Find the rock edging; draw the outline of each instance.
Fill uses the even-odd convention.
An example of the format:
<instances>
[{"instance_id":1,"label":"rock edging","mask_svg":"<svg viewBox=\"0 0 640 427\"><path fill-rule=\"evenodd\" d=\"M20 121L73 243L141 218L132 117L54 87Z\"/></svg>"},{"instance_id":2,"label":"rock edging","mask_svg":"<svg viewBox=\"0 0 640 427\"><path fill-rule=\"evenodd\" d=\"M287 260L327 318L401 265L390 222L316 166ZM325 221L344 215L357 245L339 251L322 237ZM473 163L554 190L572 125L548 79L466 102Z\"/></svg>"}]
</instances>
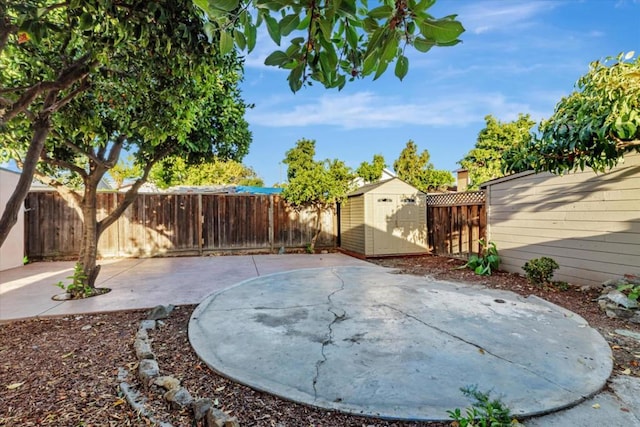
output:
<instances>
[{"instance_id":1,"label":"rock edging","mask_svg":"<svg viewBox=\"0 0 640 427\"><path fill-rule=\"evenodd\" d=\"M153 353L148 331L153 330L162 324L162 319L166 319L175 307L171 305L161 306L154 307L149 313L147 319L141 321L136 334L133 346L138 362L138 369L137 376L143 387L157 386L164 390L163 399L168 402L171 409L178 410L190 407L196 425L204 427L240 427L238 419L214 407L212 400L207 398L195 399L177 378L168 375L160 376L160 369L154 353ZM170 423L157 420L145 405L146 401L135 388L126 381L129 372L123 368L119 368L118 378L120 390L128 403L137 413L146 418L152 423L164 427L173 427Z\"/></svg>"}]
</instances>

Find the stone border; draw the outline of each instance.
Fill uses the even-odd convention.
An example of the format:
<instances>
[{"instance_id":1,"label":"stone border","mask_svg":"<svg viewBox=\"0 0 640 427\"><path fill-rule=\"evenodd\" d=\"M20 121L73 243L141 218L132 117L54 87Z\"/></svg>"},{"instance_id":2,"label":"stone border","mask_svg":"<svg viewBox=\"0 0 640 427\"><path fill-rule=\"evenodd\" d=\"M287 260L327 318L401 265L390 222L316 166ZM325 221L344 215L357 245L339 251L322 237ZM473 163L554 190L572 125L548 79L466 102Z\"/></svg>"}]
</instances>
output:
<instances>
[{"instance_id":1,"label":"stone border","mask_svg":"<svg viewBox=\"0 0 640 427\"><path fill-rule=\"evenodd\" d=\"M175 308L172 304L166 306L158 306L150 311L146 320L142 320L136 333L135 340L133 346L138 362L138 369L137 376L143 387L157 386L165 390L162 395L164 400L168 402L171 409L177 410L187 408L191 408L195 424L205 427L241 427L236 417L232 417L223 411L213 407L213 401L208 398L194 399L187 389L180 384L180 380L172 376L159 376L160 369L155 355L152 350L151 343L148 332L164 325L162 319L166 319ZM154 424L164 427L173 427L172 424L156 419L151 412L145 405L146 401L134 387L126 381L129 373L125 368L119 367L118 372L118 379L120 390L131 408Z\"/></svg>"}]
</instances>

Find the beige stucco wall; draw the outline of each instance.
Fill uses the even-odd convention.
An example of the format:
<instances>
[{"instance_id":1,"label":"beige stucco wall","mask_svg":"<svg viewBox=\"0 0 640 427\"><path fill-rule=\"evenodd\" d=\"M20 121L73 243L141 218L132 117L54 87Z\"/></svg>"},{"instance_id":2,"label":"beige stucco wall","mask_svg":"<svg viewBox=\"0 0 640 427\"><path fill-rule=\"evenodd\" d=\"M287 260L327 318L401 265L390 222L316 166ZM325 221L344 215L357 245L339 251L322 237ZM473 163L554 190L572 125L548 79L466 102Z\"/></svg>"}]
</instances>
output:
<instances>
[{"instance_id":1,"label":"beige stucco wall","mask_svg":"<svg viewBox=\"0 0 640 427\"><path fill-rule=\"evenodd\" d=\"M4 243L0 248L0 271L16 267L23 265L24 243L24 211L22 208L18 215L18 219ZM4 213L6 204L17 184L19 177L18 173L2 169L0 169L0 210Z\"/></svg>"},{"instance_id":2,"label":"beige stucco wall","mask_svg":"<svg viewBox=\"0 0 640 427\"><path fill-rule=\"evenodd\" d=\"M580 285L597 285L606 280L628 274L640 275L640 154L625 156L625 161L608 172L597 174L590 170L558 176L547 173L531 174L512 179L500 180L487 186L487 215L489 239L496 243L502 260L501 269L524 274L522 267L527 260L544 256L554 258L560 265L553 279Z\"/></svg>"}]
</instances>

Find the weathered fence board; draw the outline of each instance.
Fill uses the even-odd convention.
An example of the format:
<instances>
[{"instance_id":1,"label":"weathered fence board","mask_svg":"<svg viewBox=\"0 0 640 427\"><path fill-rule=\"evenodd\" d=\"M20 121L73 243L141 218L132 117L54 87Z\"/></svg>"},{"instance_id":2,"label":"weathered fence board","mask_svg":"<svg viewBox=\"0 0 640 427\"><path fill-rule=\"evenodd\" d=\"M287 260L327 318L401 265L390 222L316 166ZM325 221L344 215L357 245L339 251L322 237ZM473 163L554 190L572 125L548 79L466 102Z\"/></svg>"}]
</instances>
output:
<instances>
[{"instance_id":1,"label":"weathered fence board","mask_svg":"<svg viewBox=\"0 0 640 427\"><path fill-rule=\"evenodd\" d=\"M139 194L135 201L112 226L105 230L100 239L98 248L100 256L155 256L159 255L200 254L224 251L261 250L270 251L282 248L303 248L310 242L314 231L315 211L295 211L286 205L283 199L275 195L170 194ZM75 257L79 252L82 223L76 212L55 192L31 192L25 202L27 208L25 230L27 256L31 259ZM317 243L317 247L334 247L336 243L336 230L332 211L322 212L322 232ZM125 196L118 193L99 193L98 198L98 212L99 219L110 213Z\"/></svg>"},{"instance_id":2,"label":"weathered fence board","mask_svg":"<svg viewBox=\"0 0 640 427\"><path fill-rule=\"evenodd\" d=\"M485 236L486 230L486 211L484 197L484 192L466 192L462 193L429 194L427 198L427 225L429 237L429 249L432 254L443 256L467 257L470 253L478 253L480 249L479 239Z\"/></svg>"}]
</instances>

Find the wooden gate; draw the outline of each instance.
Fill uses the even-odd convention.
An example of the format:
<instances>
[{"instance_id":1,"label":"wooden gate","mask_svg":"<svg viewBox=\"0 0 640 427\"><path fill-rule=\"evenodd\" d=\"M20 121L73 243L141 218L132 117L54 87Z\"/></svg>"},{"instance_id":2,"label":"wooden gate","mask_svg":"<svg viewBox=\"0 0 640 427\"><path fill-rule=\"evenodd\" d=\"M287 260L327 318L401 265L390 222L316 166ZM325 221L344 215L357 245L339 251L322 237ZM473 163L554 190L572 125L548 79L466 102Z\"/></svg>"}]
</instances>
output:
<instances>
[{"instance_id":1,"label":"wooden gate","mask_svg":"<svg viewBox=\"0 0 640 427\"><path fill-rule=\"evenodd\" d=\"M471 192L432 194L427 194L427 220L429 249L434 255L466 258L472 253L478 253L480 249L479 239L485 237L486 229L486 217L485 194L483 191Z\"/></svg>"}]
</instances>

